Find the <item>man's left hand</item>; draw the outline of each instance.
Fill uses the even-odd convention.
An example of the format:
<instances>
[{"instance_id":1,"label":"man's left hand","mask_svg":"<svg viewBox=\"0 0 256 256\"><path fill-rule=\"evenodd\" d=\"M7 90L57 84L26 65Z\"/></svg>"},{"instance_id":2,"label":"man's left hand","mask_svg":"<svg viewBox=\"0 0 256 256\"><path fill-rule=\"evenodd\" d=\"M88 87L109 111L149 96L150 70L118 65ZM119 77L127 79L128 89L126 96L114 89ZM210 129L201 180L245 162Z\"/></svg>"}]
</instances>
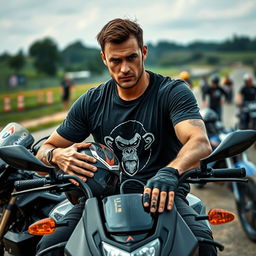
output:
<instances>
[{"instance_id":1,"label":"man's left hand","mask_svg":"<svg viewBox=\"0 0 256 256\"><path fill-rule=\"evenodd\" d=\"M174 192L178 186L179 178L179 174L177 170L173 168L169 167L166 167L159 170L156 175L149 179L144 189L143 201L144 207L150 207L150 212L154 213L158 210L159 213L161 213L165 210L166 204L166 200L167 202L167 210L171 210L173 206L174 200Z\"/></svg>"}]
</instances>

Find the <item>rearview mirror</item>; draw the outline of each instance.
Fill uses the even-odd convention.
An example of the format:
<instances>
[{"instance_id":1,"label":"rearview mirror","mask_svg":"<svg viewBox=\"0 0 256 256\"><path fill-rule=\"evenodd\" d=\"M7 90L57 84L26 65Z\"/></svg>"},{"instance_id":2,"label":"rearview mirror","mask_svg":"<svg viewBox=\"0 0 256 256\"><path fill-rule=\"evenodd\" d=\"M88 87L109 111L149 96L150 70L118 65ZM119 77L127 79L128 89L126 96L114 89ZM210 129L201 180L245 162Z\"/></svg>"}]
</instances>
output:
<instances>
[{"instance_id":1,"label":"rearview mirror","mask_svg":"<svg viewBox=\"0 0 256 256\"><path fill-rule=\"evenodd\" d=\"M254 130L239 130L232 132L225 137L225 138L218 146L209 156L205 158L200 161L201 168L206 168L207 163L208 163L237 155L241 153L250 147L256 140L256 131Z\"/></svg>"},{"instance_id":2,"label":"rearview mirror","mask_svg":"<svg viewBox=\"0 0 256 256\"><path fill-rule=\"evenodd\" d=\"M9 165L17 169L26 170L38 171L45 172L50 172L55 169L54 168L46 165L38 159L22 145L13 145L9 146L6 146L0 147L0 157Z\"/></svg>"}]
</instances>

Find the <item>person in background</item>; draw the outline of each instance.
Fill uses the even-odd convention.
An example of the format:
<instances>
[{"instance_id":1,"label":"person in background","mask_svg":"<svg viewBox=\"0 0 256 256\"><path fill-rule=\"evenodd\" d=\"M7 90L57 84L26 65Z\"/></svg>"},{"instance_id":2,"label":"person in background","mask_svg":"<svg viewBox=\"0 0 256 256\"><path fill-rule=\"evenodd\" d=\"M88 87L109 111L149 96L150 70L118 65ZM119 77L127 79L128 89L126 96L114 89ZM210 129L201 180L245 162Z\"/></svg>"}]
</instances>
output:
<instances>
[{"instance_id":1,"label":"person in background","mask_svg":"<svg viewBox=\"0 0 256 256\"><path fill-rule=\"evenodd\" d=\"M197 214L188 204L186 196L190 189L188 182L179 184L179 176L186 171L199 167L199 161L211 153L211 148L197 102L192 92L184 81L167 77L145 70L144 63L148 54L148 48L143 42L143 31L137 23L130 20L117 18L108 22L96 36L101 48L101 57L111 76L110 80L84 93L72 106L65 120L57 129L44 143L38 151L37 157L46 164L56 166L64 173L78 176L85 182L94 176L97 169L93 164L96 160L92 157L78 152L79 149L88 148L91 144L83 142L91 133L95 141L111 148L120 161L120 174L122 181L131 178L139 180L146 184L143 192L131 185L126 188L131 192L143 193L143 206L153 214L171 211L175 200L176 208L196 236L212 240L212 233L206 223L194 220ZM38 246L39 251L59 242L66 241L73 231L83 212L83 204L70 210L63 220L69 221L69 225L58 229L52 235L44 236ZM200 256L207 256L216 255L216 249L214 245L199 244ZM56 255L62 255L64 251L58 251Z\"/></svg>"},{"instance_id":2,"label":"person in background","mask_svg":"<svg viewBox=\"0 0 256 256\"><path fill-rule=\"evenodd\" d=\"M203 76L201 80L200 81L200 89L202 97L203 99L204 95L209 87L208 77L207 76Z\"/></svg>"},{"instance_id":3,"label":"person in background","mask_svg":"<svg viewBox=\"0 0 256 256\"><path fill-rule=\"evenodd\" d=\"M222 106L224 102L224 98L227 98L227 94L225 90L220 86L220 79L218 75L214 75L211 79L211 85L208 87L203 96L203 106L206 107L208 106L209 107L217 113L220 121L222 120ZM208 100L207 102L207 98L208 96Z\"/></svg>"},{"instance_id":4,"label":"person in background","mask_svg":"<svg viewBox=\"0 0 256 256\"><path fill-rule=\"evenodd\" d=\"M237 96L237 105L239 109L240 127L240 129L247 129L249 125L249 112L244 110L246 109L246 108L249 103L255 103L256 101L256 87L253 82L253 77L250 75L246 73L243 78L243 84L241 87Z\"/></svg>"},{"instance_id":5,"label":"person in background","mask_svg":"<svg viewBox=\"0 0 256 256\"><path fill-rule=\"evenodd\" d=\"M71 89L73 86L72 80L66 75L64 75L63 80L61 82L62 92L62 96L63 106L66 111L69 107L70 103L70 99Z\"/></svg>"},{"instance_id":6,"label":"person in background","mask_svg":"<svg viewBox=\"0 0 256 256\"><path fill-rule=\"evenodd\" d=\"M180 78L181 79L185 81L188 85L191 90L193 87L193 85L190 74L188 71L182 71L179 76Z\"/></svg>"},{"instance_id":7,"label":"person in background","mask_svg":"<svg viewBox=\"0 0 256 256\"><path fill-rule=\"evenodd\" d=\"M227 97L226 102L230 104L233 102L233 97L234 85L233 81L230 77L229 75L226 75L223 81L222 85L224 89L225 89L227 93Z\"/></svg>"}]
</instances>

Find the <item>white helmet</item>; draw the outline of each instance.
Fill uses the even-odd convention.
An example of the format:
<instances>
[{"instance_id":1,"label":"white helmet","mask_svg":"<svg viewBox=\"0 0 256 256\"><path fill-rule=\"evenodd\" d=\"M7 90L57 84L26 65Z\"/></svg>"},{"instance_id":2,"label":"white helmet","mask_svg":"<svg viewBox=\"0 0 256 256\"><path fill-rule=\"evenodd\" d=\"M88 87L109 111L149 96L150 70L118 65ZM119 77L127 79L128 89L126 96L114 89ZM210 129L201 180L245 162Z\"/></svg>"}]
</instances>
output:
<instances>
[{"instance_id":1,"label":"white helmet","mask_svg":"<svg viewBox=\"0 0 256 256\"><path fill-rule=\"evenodd\" d=\"M250 74L246 73L245 73L243 77L244 82L248 82L247 81L252 78Z\"/></svg>"}]
</instances>

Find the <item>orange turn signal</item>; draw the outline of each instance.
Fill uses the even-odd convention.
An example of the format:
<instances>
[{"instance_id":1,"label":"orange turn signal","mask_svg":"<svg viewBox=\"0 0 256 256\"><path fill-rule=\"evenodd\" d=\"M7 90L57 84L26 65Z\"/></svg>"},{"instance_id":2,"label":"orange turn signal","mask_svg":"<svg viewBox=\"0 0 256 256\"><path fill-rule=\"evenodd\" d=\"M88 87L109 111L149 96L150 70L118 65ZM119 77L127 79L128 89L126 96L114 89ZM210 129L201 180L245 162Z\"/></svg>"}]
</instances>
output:
<instances>
[{"instance_id":1,"label":"orange turn signal","mask_svg":"<svg viewBox=\"0 0 256 256\"><path fill-rule=\"evenodd\" d=\"M55 221L51 218L47 218L40 220L36 222L29 226L28 230L29 234L36 235L44 235L51 234L55 231L56 227L56 225Z\"/></svg>"},{"instance_id":2,"label":"orange turn signal","mask_svg":"<svg viewBox=\"0 0 256 256\"><path fill-rule=\"evenodd\" d=\"M208 213L208 218L209 222L213 225L217 225L222 224L233 221L235 217L235 215L231 212L221 209L213 208L215 209L211 209Z\"/></svg>"}]
</instances>

